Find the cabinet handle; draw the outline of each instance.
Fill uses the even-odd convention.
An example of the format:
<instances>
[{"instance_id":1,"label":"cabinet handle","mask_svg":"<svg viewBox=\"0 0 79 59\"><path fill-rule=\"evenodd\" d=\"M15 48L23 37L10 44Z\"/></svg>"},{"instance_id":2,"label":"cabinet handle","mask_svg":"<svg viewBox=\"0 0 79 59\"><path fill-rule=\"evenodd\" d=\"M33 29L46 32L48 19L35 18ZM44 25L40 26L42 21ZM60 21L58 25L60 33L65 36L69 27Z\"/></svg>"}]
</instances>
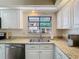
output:
<instances>
[{"instance_id":1,"label":"cabinet handle","mask_svg":"<svg viewBox=\"0 0 79 59\"><path fill-rule=\"evenodd\" d=\"M33 45L31 48L35 48Z\"/></svg>"},{"instance_id":2,"label":"cabinet handle","mask_svg":"<svg viewBox=\"0 0 79 59\"><path fill-rule=\"evenodd\" d=\"M45 48L49 48L47 45Z\"/></svg>"},{"instance_id":3,"label":"cabinet handle","mask_svg":"<svg viewBox=\"0 0 79 59\"><path fill-rule=\"evenodd\" d=\"M39 53L42 53L42 51L39 51Z\"/></svg>"}]
</instances>

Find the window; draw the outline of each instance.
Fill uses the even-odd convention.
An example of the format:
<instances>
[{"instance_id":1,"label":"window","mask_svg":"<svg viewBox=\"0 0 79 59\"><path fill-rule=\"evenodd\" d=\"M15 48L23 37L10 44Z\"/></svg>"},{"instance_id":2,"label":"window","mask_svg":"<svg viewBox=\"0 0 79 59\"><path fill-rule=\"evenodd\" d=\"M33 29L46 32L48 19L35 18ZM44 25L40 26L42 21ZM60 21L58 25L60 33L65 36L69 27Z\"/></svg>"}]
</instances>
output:
<instances>
[{"instance_id":1,"label":"window","mask_svg":"<svg viewBox=\"0 0 79 59\"><path fill-rule=\"evenodd\" d=\"M51 16L29 16L28 19L28 25L29 33L50 33L51 31L52 24L51 23Z\"/></svg>"}]
</instances>

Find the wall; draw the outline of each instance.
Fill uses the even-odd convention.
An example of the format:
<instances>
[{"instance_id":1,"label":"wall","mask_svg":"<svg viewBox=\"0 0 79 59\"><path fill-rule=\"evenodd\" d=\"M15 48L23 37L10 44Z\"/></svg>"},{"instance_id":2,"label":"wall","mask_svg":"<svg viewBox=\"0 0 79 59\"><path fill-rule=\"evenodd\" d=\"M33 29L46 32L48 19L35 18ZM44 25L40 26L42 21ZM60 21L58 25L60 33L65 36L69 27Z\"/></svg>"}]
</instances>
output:
<instances>
[{"instance_id":1,"label":"wall","mask_svg":"<svg viewBox=\"0 0 79 59\"><path fill-rule=\"evenodd\" d=\"M78 34L79 36L79 28L75 29L65 30L64 29L62 34L67 40L68 34Z\"/></svg>"},{"instance_id":2,"label":"wall","mask_svg":"<svg viewBox=\"0 0 79 59\"><path fill-rule=\"evenodd\" d=\"M32 37L36 36L37 38L38 34L34 35L35 34L28 34L28 16L52 16L52 27L51 38L54 38L52 37L57 35L56 30L56 17L55 13L47 11L38 11L40 12L37 11L33 13L31 12L33 11L24 11L23 14L23 29L20 29L16 30L18 29L13 30L5 29L4 30L0 30L0 32L12 32L12 36L21 36L28 37L28 36ZM44 36L49 36L49 34L45 34Z\"/></svg>"}]
</instances>

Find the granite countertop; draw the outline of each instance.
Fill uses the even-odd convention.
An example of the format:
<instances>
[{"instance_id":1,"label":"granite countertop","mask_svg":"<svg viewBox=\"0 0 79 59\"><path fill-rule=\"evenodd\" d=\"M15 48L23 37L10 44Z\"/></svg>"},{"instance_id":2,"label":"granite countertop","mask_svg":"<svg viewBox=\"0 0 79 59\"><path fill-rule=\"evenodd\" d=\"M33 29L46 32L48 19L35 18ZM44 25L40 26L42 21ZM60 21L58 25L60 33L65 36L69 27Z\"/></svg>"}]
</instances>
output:
<instances>
[{"instance_id":1,"label":"granite countertop","mask_svg":"<svg viewBox=\"0 0 79 59\"><path fill-rule=\"evenodd\" d=\"M1 45L3 43L7 44L5 43L16 43L25 44L29 42L29 39L25 38L13 38L11 39L6 39L0 40Z\"/></svg>"},{"instance_id":2,"label":"granite countertop","mask_svg":"<svg viewBox=\"0 0 79 59\"><path fill-rule=\"evenodd\" d=\"M79 47L69 47L66 42L65 40L55 40L52 42L56 44L56 46L57 46L68 56L72 59L79 59Z\"/></svg>"},{"instance_id":3,"label":"granite countertop","mask_svg":"<svg viewBox=\"0 0 79 59\"><path fill-rule=\"evenodd\" d=\"M56 39L52 40L48 43L53 43L57 45L55 46L57 46L68 56L72 59L79 59L79 47L69 47L66 42L65 40L59 39L54 40ZM0 40L0 44L3 44L6 43L4 44L9 43L18 43L23 44L30 43L28 38L15 38L11 39L8 39Z\"/></svg>"}]
</instances>

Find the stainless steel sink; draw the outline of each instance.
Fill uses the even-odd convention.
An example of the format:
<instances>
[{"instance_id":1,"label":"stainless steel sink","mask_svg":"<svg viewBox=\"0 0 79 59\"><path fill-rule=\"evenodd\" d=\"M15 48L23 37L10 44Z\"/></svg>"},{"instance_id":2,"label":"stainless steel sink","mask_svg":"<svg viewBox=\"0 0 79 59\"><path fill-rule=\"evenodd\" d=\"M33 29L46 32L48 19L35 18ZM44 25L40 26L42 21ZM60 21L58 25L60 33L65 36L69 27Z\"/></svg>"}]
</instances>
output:
<instances>
[{"instance_id":1,"label":"stainless steel sink","mask_svg":"<svg viewBox=\"0 0 79 59\"><path fill-rule=\"evenodd\" d=\"M30 42L50 42L50 39L30 39Z\"/></svg>"}]
</instances>

